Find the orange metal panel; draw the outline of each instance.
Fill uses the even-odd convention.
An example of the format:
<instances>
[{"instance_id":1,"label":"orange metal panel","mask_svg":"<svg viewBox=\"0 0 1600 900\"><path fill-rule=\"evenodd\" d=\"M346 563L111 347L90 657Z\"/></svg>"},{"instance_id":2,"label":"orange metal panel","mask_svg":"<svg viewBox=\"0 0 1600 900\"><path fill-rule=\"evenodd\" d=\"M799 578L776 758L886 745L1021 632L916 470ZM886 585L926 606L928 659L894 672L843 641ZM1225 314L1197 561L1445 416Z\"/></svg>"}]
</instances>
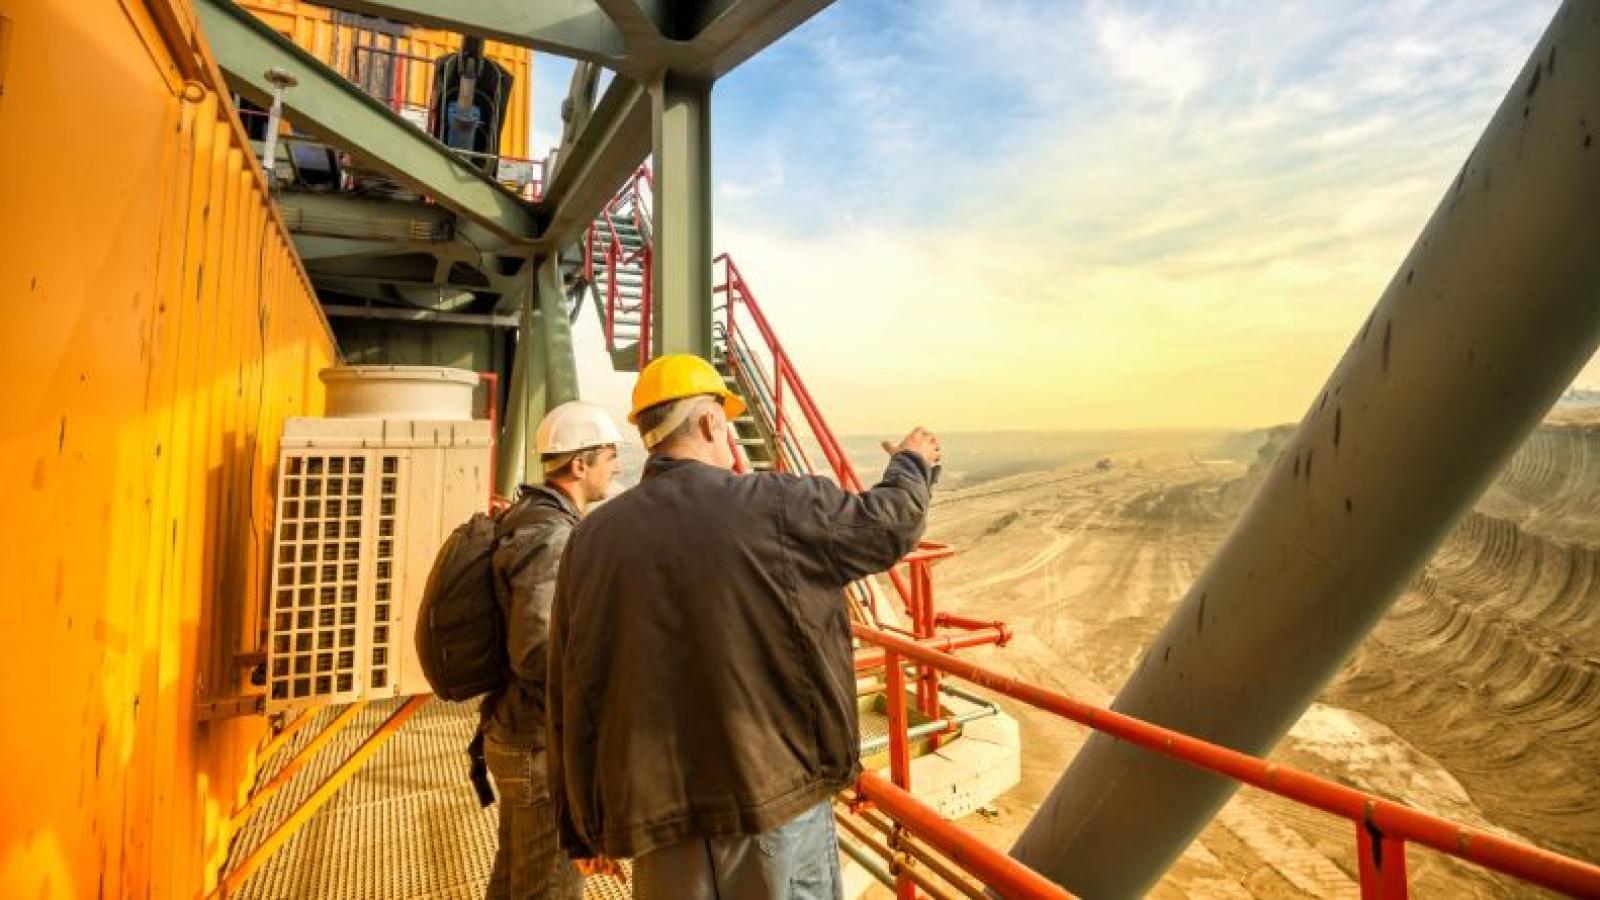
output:
<instances>
[{"instance_id":1,"label":"orange metal panel","mask_svg":"<svg viewBox=\"0 0 1600 900\"><path fill-rule=\"evenodd\" d=\"M322 396L315 372L335 358L332 339L240 134L215 91L214 67L185 47L193 12L178 0L91 0L42 4L1 2L10 55L0 118L0 313L14 383L0 404L0 490L9 600L0 605L0 630L12 643L0 660L0 896L195 896L208 888L225 847L227 815L240 801L263 730L261 719L200 721L198 703L232 696L241 687L233 653L254 647L270 538L272 469L284 416L320 412Z\"/></svg>"}]
</instances>

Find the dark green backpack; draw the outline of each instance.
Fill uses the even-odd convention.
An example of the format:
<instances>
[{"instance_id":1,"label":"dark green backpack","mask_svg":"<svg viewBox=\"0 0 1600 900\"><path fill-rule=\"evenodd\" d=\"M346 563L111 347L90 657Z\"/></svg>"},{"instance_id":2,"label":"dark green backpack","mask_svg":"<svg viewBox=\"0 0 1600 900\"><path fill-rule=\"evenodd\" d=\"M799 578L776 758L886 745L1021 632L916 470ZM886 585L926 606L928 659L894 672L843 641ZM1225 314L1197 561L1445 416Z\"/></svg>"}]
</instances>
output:
<instances>
[{"instance_id":1,"label":"dark green backpack","mask_svg":"<svg viewBox=\"0 0 1600 900\"><path fill-rule=\"evenodd\" d=\"M454 530L437 553L423 592L415 632L416 649L423 673L437 697L452 701L465 701L504 686L508 678L504 621L496 596L492 560L498 541L498 519L488 514L478 513Z\"/></svg>"}]
</instances>

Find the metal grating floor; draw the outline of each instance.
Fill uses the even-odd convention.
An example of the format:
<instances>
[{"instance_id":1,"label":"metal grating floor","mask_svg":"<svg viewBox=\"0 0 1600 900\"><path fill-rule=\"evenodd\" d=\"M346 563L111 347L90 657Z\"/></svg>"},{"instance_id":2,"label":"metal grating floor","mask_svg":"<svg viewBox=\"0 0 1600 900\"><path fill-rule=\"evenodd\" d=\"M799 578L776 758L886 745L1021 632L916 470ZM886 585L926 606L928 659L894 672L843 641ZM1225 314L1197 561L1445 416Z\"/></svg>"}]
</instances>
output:
<instances>
[{"instance_id":1,"label":"metal grating floor","mask_svg":"<svg viewBox=\"0 0 1600 900\"><path fill-rule=\"evenodd\" d=\"M253 875L234 896L254 900L286 898L411 898L417 900L483 897L496 847L496 810L480 808L467 778L466 747L477 723L477 706L430 701L312 818ZM332 770L404 700L374 701L245 824L234 840L228 864L231 869L266 838ZM263 769L258 784L269 780L338 713L338 706L311 713L318 718L296 733ZM630 895L611 878L590 879L585 896L594 900L616 900Z\"/></svg>"}]
</instances>

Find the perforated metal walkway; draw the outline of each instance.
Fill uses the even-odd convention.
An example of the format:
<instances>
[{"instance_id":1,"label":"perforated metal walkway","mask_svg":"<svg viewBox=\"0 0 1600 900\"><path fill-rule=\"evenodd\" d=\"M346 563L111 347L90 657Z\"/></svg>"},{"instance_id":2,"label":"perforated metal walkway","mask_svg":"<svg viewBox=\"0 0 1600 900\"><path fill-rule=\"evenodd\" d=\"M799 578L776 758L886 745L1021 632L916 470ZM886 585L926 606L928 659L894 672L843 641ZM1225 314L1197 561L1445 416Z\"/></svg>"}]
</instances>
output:
<instances>
[{"instance_id":1,"label":"perforated metal walkway","mask_svg":"<svg viewBox=\"0 0 1600 900\"><path fill-rule=\"evenodd\" d=\"M289 898L412 898L482 898L495 851L496 810L481 808L466 777L466 748L478 719L475 705L429 701L388 743L232 896L254 900ZM231 869L266 838L403 700L374 702L330 742L247 822L234 840L228 864ZM318 734L341 708L324 708L268 761L258 783L266 783ZM590 878L585 898L605 900L630 896L613 878Z\"/></svg>"}]
</instances>

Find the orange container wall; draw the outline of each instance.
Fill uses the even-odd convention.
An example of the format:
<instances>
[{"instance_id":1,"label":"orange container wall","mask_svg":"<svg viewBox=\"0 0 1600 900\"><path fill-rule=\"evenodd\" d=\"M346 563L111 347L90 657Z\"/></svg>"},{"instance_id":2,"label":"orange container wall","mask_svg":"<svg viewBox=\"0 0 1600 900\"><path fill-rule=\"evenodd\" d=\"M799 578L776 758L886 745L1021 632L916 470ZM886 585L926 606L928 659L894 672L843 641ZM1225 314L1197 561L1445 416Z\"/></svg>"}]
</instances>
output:
<instances>
[{"instance_id":1,"label":"orange container wall","mask_svg":"<svg viewBox=\"0 0 1600 900\"><path fill-rule=\"evenodd\" d=\"M6 594L0 612L0 897L196 897L206 889L226 848L226 821L246 787L264 728L263 718L203 719L204 704L236 696L241 681L234 654L254 647L271 537L273 468L283 418L321 412L320 370L336 357L332 337L207 60L191 49L193 16L182 0L0 0L0 312L10 385L0 396L0 538Z\"/></svg>"},{"instance_id":2,"label":"orange container wall","mask_svg":"<svg viewBox=\"0 0 1600 900\"><path fill-rule=\"evenodd\" d=\"M353 70L356 40L355 29L349 26L335 26L332 12L325 8L296 0L241 0L240 5L325 63L348 76ZM513 78L513 89L501 138L500 155L513 157L529 158L529 117L533 70L531 50L488 40L485 44L486 53L509 71ZM461 42L460 34L413 28L385 49L432 60L458 49ZM404 66L404 103L421 107L427 104L432 90L432 66L409 63Z\"/></svg>"}]
</instances>

